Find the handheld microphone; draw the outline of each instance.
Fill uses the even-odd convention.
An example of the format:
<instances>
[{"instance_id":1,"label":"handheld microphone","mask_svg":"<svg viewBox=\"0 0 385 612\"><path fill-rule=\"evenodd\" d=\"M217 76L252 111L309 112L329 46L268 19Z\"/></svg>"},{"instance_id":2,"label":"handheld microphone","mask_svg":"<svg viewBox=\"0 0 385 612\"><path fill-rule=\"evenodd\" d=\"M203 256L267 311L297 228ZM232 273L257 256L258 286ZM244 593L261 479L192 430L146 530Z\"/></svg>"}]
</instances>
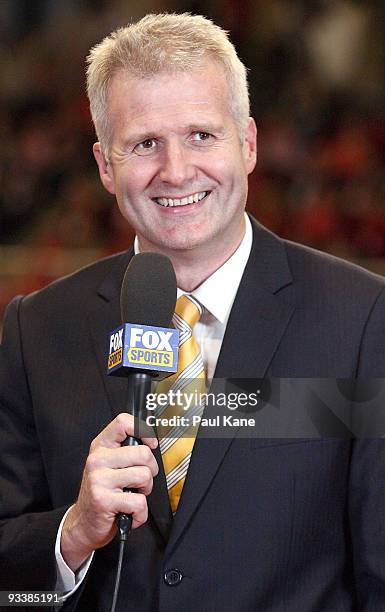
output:
<instances>
[{"instance_id":1,"label":"handheld microphone","mask_svg":"<svg viewBox=\"0 0 385 612\"><path fill-rule=\"evenodd\" d=\"M162 372L175 372L177 368L177 361L179 332L170 326L176 303L177 289L176 277L171 261L166 256L156 253L141 253L132 258L125 273L122 284L120 301L122 326L110 334L110 347L107 370L109 374L127 377L128 382L127 395L127 411L133 415L136 423L140 420L144 409L147 394L151 391L152 378ZM121 513L117 517L120 539L126 540L132 523L132 516ZM140 444L136 438L129 436L121 445L130 446Z\"/></svg>"},{"instance_id":2,"label":"handheld microphone","mask_svg":"<svg viewBox=\"0 0 385 612\"><path fill-rule=\"evenodd\" d=\"M110 334L110 345L107 369L108 374L127 376L127 411L133 415L136 422L140 420L145 404L147 394L151 391L152 378L162 372L173 372L177 370L179 331L169 328L175 308L177 293L176 277L171 261L166 256L156 253L141 253L132 258L125 273L122 284L120 302L122 326ZM119 553L112 604L110 612L114 612L117 604L125 543L132 526L132 516L121 512L117 518L119 538ZM134 437L130 436L123 442L122 446L138 445L139 441ZM136 492L131 489L123 489L127 491Z\"/></svg>"}]
</instances>

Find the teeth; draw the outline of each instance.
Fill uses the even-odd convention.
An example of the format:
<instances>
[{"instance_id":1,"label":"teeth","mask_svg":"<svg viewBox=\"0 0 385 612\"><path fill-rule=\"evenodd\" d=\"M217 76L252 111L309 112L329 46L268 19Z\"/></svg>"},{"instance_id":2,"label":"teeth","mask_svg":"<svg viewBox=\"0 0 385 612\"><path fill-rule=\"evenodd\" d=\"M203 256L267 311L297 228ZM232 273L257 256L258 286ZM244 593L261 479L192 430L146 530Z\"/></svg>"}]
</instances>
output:
<instances>
[{"instance_id":1,"label":"teeth","mask_svg":"<svg viewBox=\"0 0 385 612\"><path fill-rule=\"evenodd\" d=\"M203 199L209 192L204 191L204 192L195 193L195 194L178 199L166 198L154 198L157 203L165 207L170 206L170 207L179 206L184 206L190 204L196 203Z\"/></svg>"}]
</instances>

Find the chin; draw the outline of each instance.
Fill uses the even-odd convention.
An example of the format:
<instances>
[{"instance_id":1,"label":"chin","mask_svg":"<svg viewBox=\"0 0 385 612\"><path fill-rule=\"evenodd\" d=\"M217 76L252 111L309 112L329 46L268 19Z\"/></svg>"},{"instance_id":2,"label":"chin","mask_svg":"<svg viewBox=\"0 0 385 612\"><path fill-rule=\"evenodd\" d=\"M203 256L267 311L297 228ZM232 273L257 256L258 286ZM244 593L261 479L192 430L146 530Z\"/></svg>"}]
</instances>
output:
<instances>
[{"instance_id":1,"label":"chin","mask_svg":"<svg viewBox=\"0 0 385 612\"><path fill-rule=\"evenodd\" d=\"M207 243L210 239L210 237L206 235L205 236L201 235L197 236L190 233L187 233L183 235L175 233L175 235L167 236L165 240L159 241L159 235L154 236L153 244L160 249L165 249L171 251L189 251L201 246L203 244Z\"/></svg>"},{"instance_id":2,"label":"chin","mask_svg":"<svg viewBox=\"0 0 385 612\"><path fill-rule=\"evenodd\" d=\"M199 246L199 243L191 240L174 240L176 241L171 240L161 244L159 244L159 247L168 251L173 251L177 252L184 251L189 251Z\"/></svg>"}]
</instances>

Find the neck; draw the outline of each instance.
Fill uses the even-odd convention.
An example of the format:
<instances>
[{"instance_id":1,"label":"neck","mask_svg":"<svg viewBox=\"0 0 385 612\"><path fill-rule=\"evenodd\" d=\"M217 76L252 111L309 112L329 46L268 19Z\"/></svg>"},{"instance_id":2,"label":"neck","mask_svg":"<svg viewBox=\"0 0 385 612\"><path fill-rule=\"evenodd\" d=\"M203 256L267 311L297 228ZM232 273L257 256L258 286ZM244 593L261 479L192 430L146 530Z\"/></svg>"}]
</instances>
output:
<instances>
[{"instance_id":1,"label":"neck","mask_svg":"<svg viewBox=\"0 0 385 612\"><path fill-rule=\"evenodd\" d=\"M238 247L236 244L232 251L222 255L222 257L208 258L201 257L198 261L191 252L183 255L184 256L170 257L176 274L177 282L178 287L184 291L191 292L198 287L217 270L228 260Z\"/></svg>"},{"instance_id":2,"label":"neck","mask_svg":"<svg viewBox=\"0 0 385 612\"><path fill-rule=\"evenodd\" d=\"M232 256L239 246L244 236L245 228L243 228L243 233L235 240L231 244L227 244L226 249L221 251L214 251L209 245L197 247L196 249L175 251L170 249L156 247L139 237L140 252L159 252L170 258L174 268L177 280L177 286L184 291L191 292L199 286L217 270Z\"/></svg>"}]
</instances>

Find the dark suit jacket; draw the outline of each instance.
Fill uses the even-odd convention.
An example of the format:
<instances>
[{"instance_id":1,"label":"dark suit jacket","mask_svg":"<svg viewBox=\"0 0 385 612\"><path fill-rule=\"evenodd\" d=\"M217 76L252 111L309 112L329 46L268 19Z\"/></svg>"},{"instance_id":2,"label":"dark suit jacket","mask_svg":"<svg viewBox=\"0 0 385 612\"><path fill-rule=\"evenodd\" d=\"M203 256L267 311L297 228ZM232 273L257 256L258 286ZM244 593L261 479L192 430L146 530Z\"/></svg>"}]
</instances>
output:
<instances>
[{"instance_id":1,"label":"dark suit jacket","mask_svg":"<svg viewBox=\"0 0 385 612\"><path fill-rule=\"evenodd\" d=\"M220 612L385 611L385 442L379 439L351 439L345 436L322 438L241 438L235 430L233 437L211 440L198 437L178 512L172 521L162 469L149 496L149 521L129 535L123 571L119 610L175 612ZM125 381L105 376L108 333L120 324L119 293L123 274L132 251L100 261L24 299L16 298L7 311L1 355L0 523L0 590L49 590L55 587L54 544L58 527L66 508L75 501L90 442L116 414L124 409ZM229 319L215 376L247 378L280 377L346 378L385 377L385 280L353 266L296 244L284 242L254 222L254 238L252 251ZM118 547L114 542L97 552L84 585L70 601L67 609L102 611L110 608ZM176 568L184 576L178 585L170 586L164 578L166 571Z\"/></svg>"}]
</instances>

